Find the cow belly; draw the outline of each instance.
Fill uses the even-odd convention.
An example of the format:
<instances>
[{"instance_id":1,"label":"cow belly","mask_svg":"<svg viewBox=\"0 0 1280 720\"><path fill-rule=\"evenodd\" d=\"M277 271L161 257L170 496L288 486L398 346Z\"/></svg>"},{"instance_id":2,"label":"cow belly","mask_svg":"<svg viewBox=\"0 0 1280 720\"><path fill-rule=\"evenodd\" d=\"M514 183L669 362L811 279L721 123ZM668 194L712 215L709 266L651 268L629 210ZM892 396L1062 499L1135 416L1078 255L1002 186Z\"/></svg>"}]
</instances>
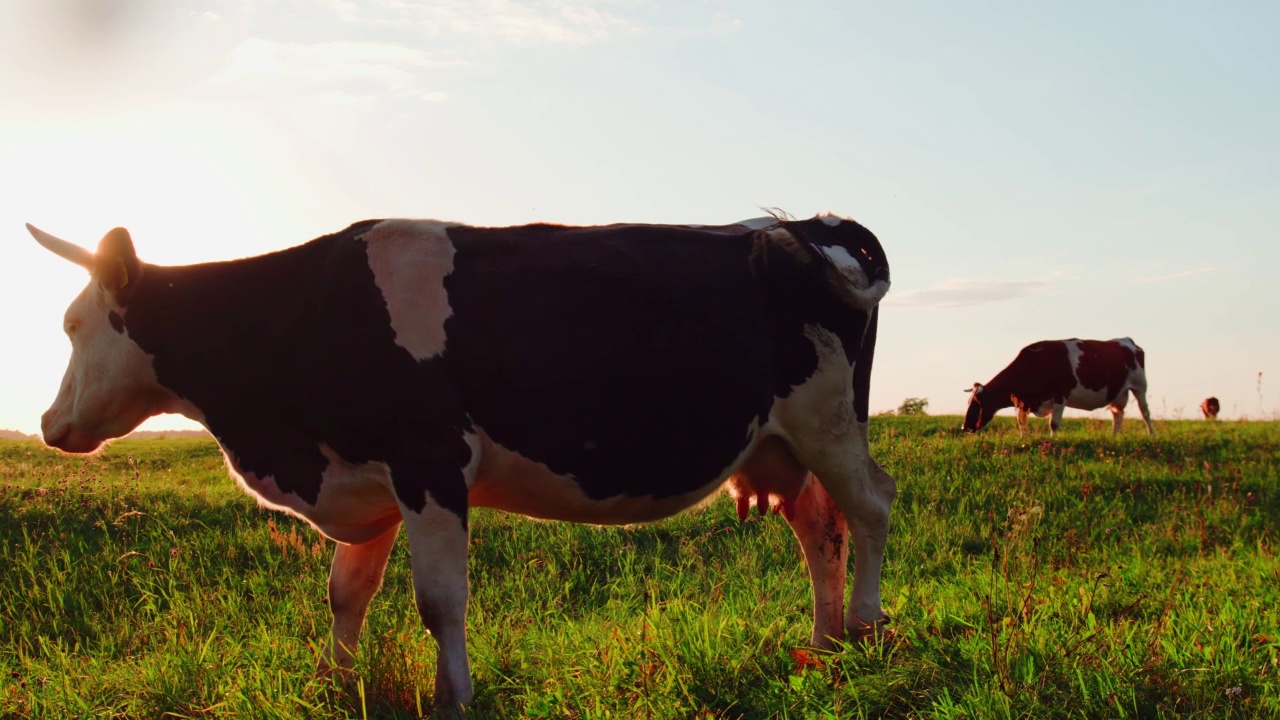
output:
<instances>
[{"instance_id":1,"label":"cow belly","mask_svg":"<svg viewBox=\"0 0 1280 720\"><path fill-rule=\"evenodd\" d=\"M1098 389L1090 389L1078 385L1067 398L1066 405L1071 408L1083 410L1094 410L1106 406L1115 399L1109 396L1106 388Z\"/></svg>"},{"instance_id":2,"label":"cow belly","mask_svg":"<svg viewBox=\"0 0 1280 720\"><path fill-rule=\"evenodd\" d=\"M381 463L350 464L343 460L326 445L321 445L320 450L330 462L320 478L320 491L313 505L294 493L281 491L271 474L264 477L240 469L231 453L224 452L229 468L244 489L265 507L286 512L306 521L328 538L344 543L359 544L379 536L400 522L400 514L386 466Z\"/></svg>"},{"instance_id":3,"label":"cow belly","mask_svg":"<svg viewBox=\"0 0 1280 720\"><path fill-rule=\"evenodd\" d=\"M697 504L710 496L741 461L741 456L729 464L723 473L684 493L662 497L617 495L594 500L584 493L581 486L573 477L555 473L544 464L528 458L495 442L486 434L481 432L482 458L468 498L472 506L493 508L537 518L604 525L621 525L653 521L668 517Z\"/></svg>"}]
</instances>

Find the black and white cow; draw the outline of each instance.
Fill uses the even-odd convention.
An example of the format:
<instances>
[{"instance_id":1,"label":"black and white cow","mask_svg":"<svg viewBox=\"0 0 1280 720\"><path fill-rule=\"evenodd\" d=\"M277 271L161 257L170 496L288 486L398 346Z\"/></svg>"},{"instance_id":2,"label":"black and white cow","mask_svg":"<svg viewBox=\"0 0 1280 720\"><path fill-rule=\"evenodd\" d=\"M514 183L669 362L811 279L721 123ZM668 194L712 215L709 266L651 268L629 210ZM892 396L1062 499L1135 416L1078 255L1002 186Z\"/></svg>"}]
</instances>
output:
<instances>
[{"instance_id":1,"label":"black and white cow","mask_svg":"<svg viewBox=\"0 0 1280 720\"><path fill-rule=\"evenodd\" d=\"M95 253L28 226L41 245L91 271L91 281L64 316L73 352L59 395L42 419L45 442L67 452L89 452L158 413L180 413L205 425L217 439L235 476L262 504L299 515L337 543L329 582L333 645L320 670L350 667L368 604L378 588L398 527L407 529L418 612L440 646L435 695L438 706L465 705L473 695L465 639L469 507L492 507L536 517L599 524L657 521L694 505L728 482L741 507L783 509L804 551L815 595L813 644L831 648L833 638L871 635L887 620L880 606L880 574L895 482L870 456L867 433L869 383L880 300L889 288L888 264L877 237L856 222L824 214L808 221L756 221L721 227L648 225L479 227L425 220L370 220L278 253L226 262L167 268L141 262L125 229L107 232ZM849 531L853 527L854 582L846 613L844 593Z\"/></svg>"}]
</instances>

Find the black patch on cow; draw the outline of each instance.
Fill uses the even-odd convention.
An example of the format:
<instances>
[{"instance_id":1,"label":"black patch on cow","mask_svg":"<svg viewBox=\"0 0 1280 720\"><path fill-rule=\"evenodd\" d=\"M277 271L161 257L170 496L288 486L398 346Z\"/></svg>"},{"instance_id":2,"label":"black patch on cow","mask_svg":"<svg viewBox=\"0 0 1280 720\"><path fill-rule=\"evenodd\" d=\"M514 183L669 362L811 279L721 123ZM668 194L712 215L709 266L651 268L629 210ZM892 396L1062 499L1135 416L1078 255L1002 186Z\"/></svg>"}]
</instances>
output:
<instances>
[{"instance_id":1,"label":"black patch on cow","mask_svg":"<svg viewBox=\"0 0 1280 720\"><path fill-rule=\"evenodd\" d=\"M458 381L470 418L500 444L548 466L555 473L575 475L586 496L597 499L619 495L665 497L691 491L717 478L745 447L750 422L767 414L772 388L767 299L752 277L747 261L751 232L725 234L656 226L622 226L606 230L538 225L517 228L450 228L449 235L455 244L454 271L444 280L453 314L446 323L446 359Z\"/></svg>"},{"instance_id":2,"label":"black patch on cow","mask_svg":"<svg viewBox=\"0 0 1280 720\"><path fill-rule=\"evenodd\" d=\"M718 477L746 447L751 422L764 422L775 396L784 397L813 374L818 362L813 342L804 336L805 325L819 325L837 335L850 361L860 355L868 316L841 303L825 282L825 266L809 267L781 248L758 248L758 233L651 226L583 228L537 225L520 228L453 228L448 232L455 245L454 270L445 281L453 314L446 323L446 360L459 382L469 416L498 443L577 481L588 498L599 499L620 495L664 497L691 492ZM839 229L813 221L785 225L805 242L841 243Z\"/></svg>"},{"instance_id":3,"label":"black patch on cow","mask_svg":"<svg viewBox=\"0 0 1280 720\"><path fill-rule=\"evenodd\" d=\"M108 319L111 326L117 333L123 334L125 330L125 324L123 318L116 312L113 310L108 312Z\"/></svg>"},{"instance_id":4,"label":"black patch on cow","mask_svg":"<svg viewBox=\"0 0 1280 720\"><path fill-rule=\"evenodd\" d=\"M1064 341L1039 341L1023 348L1013 362L987 384L983 392L983 416L988 420L999 409L1012 406L1026 409L1033 413L1046 402L1061 403L1069 396L1076 383L1068 352Z\"/></svg>"},{"instance_id":5,"label":"black patch on cow","mask_svg":"<svg viewBox=\"0 0 1280 720\"><path fill-rule=\"evenodd\" d=\"M1108 403L1114 402L1123 391L1127 392L1126 385L1130 371L1137 367L1135 353L1126 346L1114 341L1078 340L1081 352L1077 362L1075 373L1081 385L1092 390L1104 390Z\"/></svg>"}]
</instances>

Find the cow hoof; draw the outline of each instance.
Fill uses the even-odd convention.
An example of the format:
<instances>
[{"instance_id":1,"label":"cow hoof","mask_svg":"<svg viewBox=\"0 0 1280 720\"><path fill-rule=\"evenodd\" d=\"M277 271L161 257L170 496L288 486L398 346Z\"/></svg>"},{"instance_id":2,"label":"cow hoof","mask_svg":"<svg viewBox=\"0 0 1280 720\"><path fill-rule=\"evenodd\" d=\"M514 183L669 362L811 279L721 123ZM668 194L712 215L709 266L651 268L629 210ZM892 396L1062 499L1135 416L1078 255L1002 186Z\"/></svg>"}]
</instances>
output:
<instances>
[{"instance_id":1,"label":"cow hoof","mask_svg":"<svg viewBox=\"0 0 1280 720\"><path fill-rule=\"evenodd\" d=\"M335 665L324 659L319 659L312 678L324 680L335 680L344 683L350 682L354 677L354 670L350 667Z\"/></svg>"},{"instance_id":2,"label":"cow hoof","mask_svg":"<svg viewBox=\"0 0 1280 720\"><path fill-rule=\"evenodd\" d=\"M449 700L440 698L436 698L433 702L433 709L430 717L441 720L460 720L469 716L465 705L460 703L455 700Z\"/></svg>"},{"instance_id":3,"label":"cow hoof","mask_svg":"<svg viewBox=\"0 0 1280 720\"><path fill-rule=\"evenodd\" d=\"M460 705L454 704L450 704L446 706L436 706L433 710L430 717L436 720L461 720L468 717L466 709Z\"/></svg>"},{"instance_id":4,"label":"cow hoof","mask_svg":"<svg viewBox=\"0 0 1280 720\"><path fill-rule=\"evenodd\" d=\"M842 630L837 636L829 633L812 634L807 648L819 652L834 652L837 648L839 643L844 641L844 634Z\"/></svg>"},{"instance_id":5,"label":"cow hoof","mask_svg":"<svg viewBox=\"0 0 1280 720\"><path fill-rule=\"evenodd\" d=\"M881 642L894 639L895 632L889 627L890 617L882 615L879 619L872 622L865 621L860 616L854 615L851 622L846 628L849 642Z\"/></svg>"}]
</instances>

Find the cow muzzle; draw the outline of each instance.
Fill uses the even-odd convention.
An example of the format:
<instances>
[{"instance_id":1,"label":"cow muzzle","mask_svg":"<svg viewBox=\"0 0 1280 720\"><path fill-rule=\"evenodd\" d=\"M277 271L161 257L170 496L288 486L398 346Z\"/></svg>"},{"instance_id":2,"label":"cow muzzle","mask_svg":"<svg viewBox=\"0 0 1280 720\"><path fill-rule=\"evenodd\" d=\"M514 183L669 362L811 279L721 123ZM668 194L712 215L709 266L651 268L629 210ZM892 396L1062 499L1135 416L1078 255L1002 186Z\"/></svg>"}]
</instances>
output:
<instances>
[{"instance_id":1,"label":"cow muzzle","mask_svg":"<svg viewBox=\"0 0 1280 720\"><path fill-rule=\"evenodd\" d=\"M84 436L76 432L72 423L58 420L52 410L42 415L42 432L44 443L48 446L69 453L87 453L92 452L100 446L101 442Z\"/></svg>"}]
</instances>

